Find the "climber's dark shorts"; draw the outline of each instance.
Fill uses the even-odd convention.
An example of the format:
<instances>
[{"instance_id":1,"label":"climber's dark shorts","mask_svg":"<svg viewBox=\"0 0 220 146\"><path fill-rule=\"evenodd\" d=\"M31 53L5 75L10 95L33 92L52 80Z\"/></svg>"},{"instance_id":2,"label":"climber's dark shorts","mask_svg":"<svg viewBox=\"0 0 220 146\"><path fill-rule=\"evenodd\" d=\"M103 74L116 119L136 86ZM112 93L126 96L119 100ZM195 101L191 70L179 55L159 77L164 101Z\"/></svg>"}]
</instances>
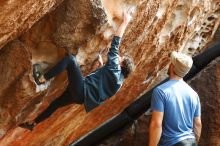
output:
<instances>
[{"instance_id":1,"label":"climber's dark shorts","mask_svg":"<svg viewBox=\"0 0 220 146\"><path fill-rule=\"evenodd\" d=\"M48 80L54 77L60 73L65 70L67 70L68 78L69 83L67 89L70 94L74 99L76 103L82 104L84 101L84 78L82 74L79 66L77 62L75 57L73 55L69 55L65 57L60 61L50 70L45 74L44 75L45 79Z\"/></svg>"}]
</instances>

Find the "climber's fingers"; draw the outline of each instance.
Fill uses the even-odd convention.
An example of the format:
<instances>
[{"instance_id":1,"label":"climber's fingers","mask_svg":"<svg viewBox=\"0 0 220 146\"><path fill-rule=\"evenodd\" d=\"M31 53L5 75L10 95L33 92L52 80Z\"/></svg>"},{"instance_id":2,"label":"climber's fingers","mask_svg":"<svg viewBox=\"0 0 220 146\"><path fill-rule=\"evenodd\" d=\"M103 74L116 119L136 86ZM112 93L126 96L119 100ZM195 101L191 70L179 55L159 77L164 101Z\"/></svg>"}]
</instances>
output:
<instances>
[{"instance_id":1,"label":"climber's fingers","mask_svg":"<svg viewBox=\"0 0 220 146\"><path fill-rule=\"evenodd\" d=\"M128 12L124 12L123 15L123 22L128 23L129 23L132 17Z\"/></svg>"},{"instance_id":2,"label":"climber's fingers","mask_svg":"<svg viewBox=\"0 0 220 146\"><path fill-rule=\"evenodd\" d=\"M135 11L135 7L131 7L127 10L127 14L128 12L131 16Z\"/></svg>"}]
</instances>

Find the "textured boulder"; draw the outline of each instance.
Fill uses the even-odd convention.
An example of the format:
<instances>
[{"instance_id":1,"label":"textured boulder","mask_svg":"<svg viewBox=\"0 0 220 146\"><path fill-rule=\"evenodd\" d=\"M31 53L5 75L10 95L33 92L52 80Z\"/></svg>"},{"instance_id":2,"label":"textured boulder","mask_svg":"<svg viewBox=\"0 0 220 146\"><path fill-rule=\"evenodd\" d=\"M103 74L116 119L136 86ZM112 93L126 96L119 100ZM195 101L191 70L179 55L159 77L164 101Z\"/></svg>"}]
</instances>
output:
<instances>
[{"instance_id":1,"label":"textured boulder","mask_svg":"<svg viewBox=\"0 0 220 146\"><path fill-rule=\"evenodd\" d=\"M219 115L220 103L220 63L219 65L220 58L218 58L218 59L212 62L210 66L190 82L190 83L194 89L198 92L201 100L202 112L202 120L203 126L200 145L205 146L216 146L220 145L220 135L217 133L220 133L220 124L219 119L220 113Z\"/></svg>"},{"instance_id":2,"label":"textured boulder","mask_svg":"<svg viewBox=\"0 0 220 146\"><path fill-rule=\"evenodd\" d=\"M37 22L40 18L60 4L64 0L48 0L44 1L36 0L32 0L12 1L7 0L5 1L1 1L0 4L0 10L1 8L0 17L0 44L0 48L1 48L8 42L14 39L19 36L22 32L26 31L31 28L32 25Z\"/></svg>"},{"instance_id":3,"label":"textured boulder","mask_svg":"<svg viewBox=\"0 0 220 146\"><path fill-rule=\"evenodd\" d=\"M164 0L131 0L127 1L123 0L114 0L110 1L104 0L80 0L76 1L66 0L62 2L54 1L45 1L43 5L34 0L29 6L19 8L14 11L2 11L0 20L5 22L6 27L0 27L1 33L8 29L8 37L1 36L0 46L4 46L0 52L1 60L0 67L4 75L0 76L1 85L0 94L0 131L1 137L0 144L21 146L26 145L30 146L39 145L66 145L71 142L76 140L95 128L121 111L128 105L149 89L149 85L153 83L157 75L168 63L168 55L173 50L180 50L188 54L193 54L203 48L212 38L219 24L220 3L214 0L200 1ZM91 70L91 65L97 57L97 53L101 52L106 61L106 55L114 32L120 23L122 18L122 12L131 7L135 9L134 17L132 21L129 25L124 35L120 49L122 54L128 54L135 59L136 69L132 76L127 79L120 91L113 97L108 100L102 105L89 113L86 113L82 105L73 104L60 108L49 118L35 127L33 131L28 131L16 126L25 121L31 121L40 113L56 98L60 96L65 89L67 84L67 80L65 72L58 76L47 85L38 86L34 83L32 75L32 64L38 63L42 65L45 71L50 68L65 55L66 51L76 54L84 74L88 74ZM20 14L19 10L34 12L35 8L40 8L39 12L33 13L37 18L28 17L24 24L20 25L18 30L16 27L7 28L7 26L16 26L21 23L20 19L6 19L6 16ZM2 3L4 7L16 5L16 1L11 3ZM53 11L44 16L43 15L59 4L61 4ZM30 16L28 12L19 17L26 16ZM46 9L40 9L41 6ZM42 18L37 22L40 17Z\"/></svg>"}]
</instances>

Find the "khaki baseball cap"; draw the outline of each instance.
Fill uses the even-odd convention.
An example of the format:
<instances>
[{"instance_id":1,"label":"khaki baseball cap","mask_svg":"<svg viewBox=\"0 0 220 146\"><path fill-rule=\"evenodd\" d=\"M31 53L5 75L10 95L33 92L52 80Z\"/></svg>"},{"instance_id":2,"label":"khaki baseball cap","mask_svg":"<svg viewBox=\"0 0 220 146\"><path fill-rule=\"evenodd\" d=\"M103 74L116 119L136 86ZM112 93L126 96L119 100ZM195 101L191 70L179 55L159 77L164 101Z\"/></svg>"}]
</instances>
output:
<instances>
[{"instance_id":1,"label":"khaki baseball cap","mask_svg":"<svg viewBox=\"0 0 220 146\"><path fill-rule=\"evenodd\" d=\"M193 61L191 57L182 53L174 51L171 54L171 62L174 66L174 70L175 74L181 77L183 77L188 73L191 68L193 64Z\"/></svg>"}]
</instances>

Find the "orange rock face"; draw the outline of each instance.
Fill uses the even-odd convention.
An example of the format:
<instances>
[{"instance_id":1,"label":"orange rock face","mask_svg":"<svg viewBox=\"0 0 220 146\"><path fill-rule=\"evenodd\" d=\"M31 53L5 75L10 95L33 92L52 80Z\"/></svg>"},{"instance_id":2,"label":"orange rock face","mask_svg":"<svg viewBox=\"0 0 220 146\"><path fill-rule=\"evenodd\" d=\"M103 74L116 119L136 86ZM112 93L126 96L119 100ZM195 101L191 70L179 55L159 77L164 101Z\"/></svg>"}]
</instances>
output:
<instances>
[{"instance_id":1,"label":"orange rock face","mask_svg":"<svg viewBox=\"0 0 220 146\"><path fill-rule=\"evenodd\" d=\"M0 45L2 48L0 51L0 67L2 74L0 78L1 83L0 88L0 145L32 146L39 145L66 145L86 134L117 114L141 95L149 89L149 85L153 83L157 75L168 63L168 55L173 50L179 50L189 54L193 54L203 48L212 38L219 24L220 6L217 0L198 1L158 0L114 0L110 1L104 0L80 0L76 1L66 0L65 1L45 0L44 2L28 0L30 1L12 1L0 2L1 6L0 25ZM97 54L101 51L105 60L109 45L115 30L121 22L122 16L122 12L132 7L135 11L132 22L129 25L124 35L120 49L122 54L128 54L134 58L136 66L135 72L127 79L119 92L113 97L108 100L102 105L89 113L86 113L82 105L73 104L60 108L46 120L36 126L33 131L28 131L17 126L20 123L33 120L40 113L55 99L60 96L65 89L67 84L67 80L65 72L58 76L47 86L43 85L39 86L35 84L32 75L32 64L39 63L43 66L45 71L50 68L62 58L67 50L77 55L77 59L81 66L82 70L85 75L90 72L92 63L97 58Z\"/></svg>"},{"instance_id":2,"label":"orange rock face","mask_svg":"<svg viewBox=\"0 0 220 146\"><path fill-rule=\"evenodd\" d=\"M64 0L47 0L43 2L39 0L22 0L18 2L13 1L9 1L5 0L7 1L0 1L0 7L1 11L0 14L0 18L1 22L0 23L0 31L1 29L0 36L0 48L1 48L8 42L14 39L19 36L22 32L26 31L31 28L32 25L37 22L40 18L60 4Z\"/></svg>"}]
</instances>

